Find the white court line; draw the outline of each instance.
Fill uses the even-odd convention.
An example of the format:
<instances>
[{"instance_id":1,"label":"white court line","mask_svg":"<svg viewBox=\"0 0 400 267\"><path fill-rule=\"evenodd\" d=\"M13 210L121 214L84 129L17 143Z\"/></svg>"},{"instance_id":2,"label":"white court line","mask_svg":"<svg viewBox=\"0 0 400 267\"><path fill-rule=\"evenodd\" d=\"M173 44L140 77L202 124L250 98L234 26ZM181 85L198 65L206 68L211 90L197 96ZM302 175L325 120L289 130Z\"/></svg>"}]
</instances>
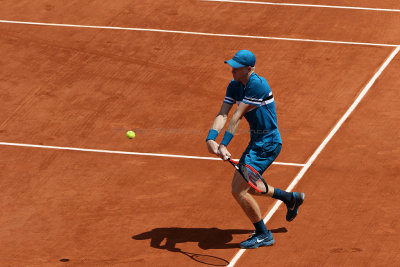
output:
<instances>
[{"instance_id":1,"label":"white court line","mask_svg":"<svg viewBox=\"0 0 400 267\"><path fill-rule=\"evenodd\" d=\"M348 109L345 113L336 124L328 135L323 141L301 169L297 175L292 181L286 190L290 192L302 178L306 172L310 167L315 160L328 143L333 137L346 120L358 105L377 79L400 50L400 46L398 46L390 55L371 79L361 92L353 103ZM281 201L276 201L272 209L271 209L263 220L265 224L266 224L277 210L282 203ZM239 259L245 251L245 249L240 249L227 266L230 267L234 266Z\"/></svg>"},{"instance_id":2,"label":"white court line","mask_svg":"<svg viewBox=\"0 0 400 267\"><path fill-rule=\"evenodd\" d=\"M26 144L16 143L0 142L0 145L9 146L27 147L34 148L43 148L48 149L67 150L71 151L92 152L102 153L119 154L132 155L149 156L162 157L179 158L192 159L211 160L221 160L220 158L214 157L209 157L191 156L183 155L165 154L149 153L135 152L123 151L105 150L93 149L75 148L71 147L49 146L42 145ZM306 165L304 164L294 163L276 162L271 163L273 164L280 165L293 166L302 167Z\"/></svg>"},{"instance_id":3,"label":"white court line","mask_svg":"<svg viewBox=\"0 0 400 267\"><path fill-rule=\"evenodd\" d=\"M270 5L285 6L306 7L325 8L340 9L361 10L373 11L394 12L400 12L400 10L399 9L395 9L373 8L360 7L348 6L340 6L324 5L306 4L284 3L265 2L253 1L228 0L203 0L201 1L212 2L221 2L236 3L253 4Z\"/></svg>"},{"instance_id":4,"label":"white court line","mask_svg":"<svg viewBox=\"0 0 400 267\"><path fill-rule=\"evenodd\" d=\"M181 34L196 35L208 36L227 37L240 38L263 39L275 40L292 41L307 42L324 43L341 44L356 45L373 46L392 47L396 47L399 45L389 44L370 43L360 42L337 41L327 40L308 39L276 37L260 36L243 35L227 34L209 33L172 30L153 29L145 28L136 28L122 27L104 26L82 25L68 24L46 23L36 22L16 21L4 20L0 20L0 23L18 24L29 25L45 26L66 27L82 28L105 29L119 30L136 31L152 32L171 33Z\"/></svg>"}]
</instances>

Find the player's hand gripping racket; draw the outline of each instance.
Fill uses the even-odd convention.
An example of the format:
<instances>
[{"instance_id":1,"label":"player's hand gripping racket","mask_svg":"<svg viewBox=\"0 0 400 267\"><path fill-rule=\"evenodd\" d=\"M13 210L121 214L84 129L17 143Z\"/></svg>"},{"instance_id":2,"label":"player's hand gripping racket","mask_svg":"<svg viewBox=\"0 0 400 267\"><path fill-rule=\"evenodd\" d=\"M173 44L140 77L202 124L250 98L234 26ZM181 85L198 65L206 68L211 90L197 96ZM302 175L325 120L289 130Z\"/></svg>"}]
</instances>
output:
<instances>
[{"instance_id":1,"label":"player's hand gripping racket","mask_svg":"<svg viewBox=\"0 0 400 267\"><path fill-rule=\"evenodd\" d=\"M266 194L268 191L268 186L264 179L263 178L254 168L247 164L239 164L238 162L228 158L227 160L230 162L241 175L245 180L253 189L262 194Z\"/></svg>"}]
</instances>

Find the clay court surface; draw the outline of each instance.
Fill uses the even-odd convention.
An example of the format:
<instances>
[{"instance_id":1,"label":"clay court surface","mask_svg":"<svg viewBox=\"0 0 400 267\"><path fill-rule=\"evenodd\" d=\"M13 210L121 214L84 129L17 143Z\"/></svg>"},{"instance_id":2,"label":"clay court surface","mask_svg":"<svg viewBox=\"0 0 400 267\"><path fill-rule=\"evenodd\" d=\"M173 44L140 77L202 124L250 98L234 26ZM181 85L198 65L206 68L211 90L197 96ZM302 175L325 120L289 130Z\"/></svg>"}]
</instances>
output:
<instances>
[{"instance_id":1,"label":"clay court surface","mask_svg":"<svg viewBox=\"0 0 400 267\"><path fill-rule=\"evenodd\" d=\"M1 0L0 16L0 266L224 266L400 266L400 260L400 163L400 98L400 1L346 1L288 0L284 6L273 0L267 4L186 0L31 1ZM274 232L275 246L244 251L239 248L239 242L247 238L253 227L229 193L233 168L207 152L204 140L225 95L226 87L232 76L229 67L223 63L241 49L251 50L257 57L256 72L267 79L274 94L284 148L276 161L263 175L274 187L307 193L298 217L291 224L285 221L286 207L269 198L257 198L268 228ZM228 147L234 158L239 158L249 139L247 122L243 120L237 134ZM134 130L137 137L131 140L125 137L126 130Z\"/></svg>"}]
</instances>

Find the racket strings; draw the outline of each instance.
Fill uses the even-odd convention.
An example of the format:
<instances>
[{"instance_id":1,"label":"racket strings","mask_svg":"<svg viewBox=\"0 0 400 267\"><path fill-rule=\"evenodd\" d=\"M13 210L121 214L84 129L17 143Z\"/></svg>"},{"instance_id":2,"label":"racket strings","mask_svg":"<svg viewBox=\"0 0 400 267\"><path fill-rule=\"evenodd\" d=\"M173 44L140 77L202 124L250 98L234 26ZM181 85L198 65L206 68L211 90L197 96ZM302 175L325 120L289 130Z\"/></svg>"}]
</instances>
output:
<instances>
[{"instance_id":1,"label":"racket strings","mask_svg":"<svg viewBox=\"0 0 400 267\"><path fill-rule=\"evenodd\" d=\"M267 188L266 186L260 178L260 175L256 173L251 169L248 167L244 165L241 165L240 167L242 171L242 173L246 176L245 178L261 192L267 192Z\"/></svg>"},{"instance_id":2,"label":"racket strings","mask_svg":"<svg viewBox=\"0 0 400 267\"><path fill-rule=\"evenodd\" d=\"M246 170L248 170L248 174L247 174L249 178L249 180L255 184L257 184L257 182L259 179L258 175L257 175L253 172L248 169Z\"/></svg>"}]
</instances>

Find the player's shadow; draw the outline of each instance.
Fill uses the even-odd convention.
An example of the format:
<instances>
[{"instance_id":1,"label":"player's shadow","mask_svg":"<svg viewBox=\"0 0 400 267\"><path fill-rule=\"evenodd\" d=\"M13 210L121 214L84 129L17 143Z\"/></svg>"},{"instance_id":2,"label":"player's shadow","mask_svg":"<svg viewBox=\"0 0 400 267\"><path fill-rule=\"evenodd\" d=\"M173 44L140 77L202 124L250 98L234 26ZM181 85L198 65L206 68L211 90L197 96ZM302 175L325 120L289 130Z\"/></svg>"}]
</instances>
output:
<instances>
[{"instance_id":1,"label":"player's shadow","mask_svg":"<svg viewBox=\"0 0 400 267\"><path fill-rule=\"evenodd\" d=\"M240 248L239 243L228 243L233 240L233 234L250 234L254 230L232 229L204 228L157 228L131 237L136 240L141 240L150 239L150 246L154 248L163 249L173 252L177 252L176 243L197 242L199 247L204 250L211 249L219 249ZM281 228L270 230L274 233L282 233L287 232L287 228Z\"/></svg>"}]
</instances>

